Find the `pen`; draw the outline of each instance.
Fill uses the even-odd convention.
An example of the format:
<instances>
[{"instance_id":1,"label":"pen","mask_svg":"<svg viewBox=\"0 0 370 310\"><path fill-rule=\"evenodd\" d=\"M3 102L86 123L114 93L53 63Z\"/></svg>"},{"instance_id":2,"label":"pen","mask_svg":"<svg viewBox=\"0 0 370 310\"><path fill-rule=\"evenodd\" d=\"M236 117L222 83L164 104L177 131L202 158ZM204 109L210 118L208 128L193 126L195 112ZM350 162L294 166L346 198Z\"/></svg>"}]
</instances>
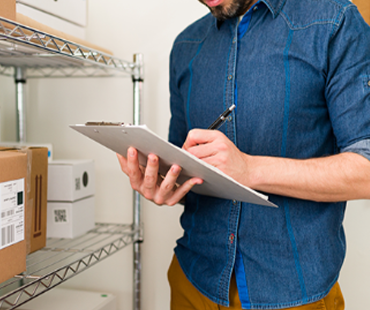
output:
<instances>
[{"instance_id":1,"label":"pen","mask_svg":"<svg viewBox=\"0 0 370 310\"><path fill-rule=\"evenodd\" d=\"M207 128L211 130L215 130L217 129L225 122L227 117L235 108L236 107L234 103L232 106L227 109Z\"/></svg>"}]
</instances>

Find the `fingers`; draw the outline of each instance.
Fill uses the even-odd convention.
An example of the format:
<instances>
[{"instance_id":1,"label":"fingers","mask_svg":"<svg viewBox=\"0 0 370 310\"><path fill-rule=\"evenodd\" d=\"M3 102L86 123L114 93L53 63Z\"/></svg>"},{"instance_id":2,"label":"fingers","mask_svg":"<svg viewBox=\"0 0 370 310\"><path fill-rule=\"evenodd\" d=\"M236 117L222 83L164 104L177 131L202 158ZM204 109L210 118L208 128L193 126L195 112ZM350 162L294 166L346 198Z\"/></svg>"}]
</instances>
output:
<instances>
[{"instance_id":1,"label":"fingers","mask_svg":"<svg viewBox=\"0 0 370 310\"><path fill-rule=\"evenodd\" d=\"M177 183L177 179L181 172L181 168L177 165L173 165L167 173L160 186L156 196L155 203L161 205L165 203L169 197L171 197L177 188L176 181Z\"/></svg>"},{"instance_id":2,"label":"fingers","mask_svg":"<svg viewBox=\"0 0 370 310\"><path fill-rule=\"evenodd\" d=\"M217 150L216 147L210 147L210 145L208 144L202 144L204 145L199 145L189 148L187 151L198 158L207 161L205 160L217 154Z\"/></svg>"},{"instance_id":3,"label":"fingers","mask_svg":"<svg viewBox=\"0 0 370 310\"><path fill-rule=\"evenodd\" d=\"M147 164L145 171L144 178L141 189L142 191L142 195L146 198L150 200L151 200L156 196L157 186L158 176L159 164L159 160L157 156L152 154L149 154Z\"/></svg>"},{"instance_id":4,"label":"fingers","mask_svg":"<svg viewBox=\"0 0 370 310\"><path fill-rule=\"evenodd\" d=\"M129 177L132 188L137 191L147 199L152 201L159 205L167 204L167 205L172 206L179 202L191 189L194 185L203 183L203 180L199 178L192 178L180 186L177 186L177 180L181 172L181 167L177 165L173 165L163 179L159 177L158 173L159 169L159 158L153 154L149 154L146 168L144 169L139 163L137 150L131 147L128 150L126 158L118 154L117 155L122 171L126 173Z\"/></svg>"},{"instance_id":5,"label":"fingers","mask_svg":"<svg viewBox=\"0 0 370 310\"><path fill-rule=\"evenodd\" d=\"M171 206L177 204L192 188L192 187L198 184L202 184L203 180L199 178L193 178L187 181L179 187L177 184L177 180L181 172L181 168L177 165L173 165L166 175L161 184L156 197L154 200L155 204L161 205L165 204Z\"/></svg>"},{"instance_id":6,"label":"fingers","mask_svg":"<svg viewBox=\"0 0 370 310\"><path fill-rule=\"evenodd\" d=\"M167 200L166 204L170 206L172 206L179 202L195 185L199 185L203 183L203 180L199 178L192 178L184 183L179 187L175 190L174 194Z\"/></svg>"},{"instance_id":7,"label":"fingers","mask_svg":"<svg viewBox=\"0 0 370 310\"><path fill-rule=\"evenodd\" d=\"M140 169L137 150L131 147L130 147L127 152L127 173L130 179L131 185L134 190L140 190L140 186L142 182L143 177L143 173Z\"/></svg>"},{"instance_id":8,"label":"fingers","mask_svg":"<svg viewBox=\"0 0 370 310\"><path fill-rule=\"evenodd\" d=\"M186 140L183 145L182 149L188 150L196 146L206 145L213 142L217 139L224 139L226 136L221 132L217 130L208 130L198 129L194 129L190 131L189 132L186 139Z\"/></svg>"},{"instance_id":9,"label":"fingers","mask_svg":"<svg viewBox=\"0 0 370 310\"><path fill-rule=\"evenodd\" d=\"M197 145L201 144L205 144L210 142L214 139L213 138L215 131L198 129L194 129L189 132L185 141L183 145L183 149L187 150Z\"/></svg>"},{"instance_id":10,"label":"fingers","mask_svg":"<svg viewBox=\"0 0 370 310\"><path fill-rule=\"evenodd\" d=\"M127 173L127 162L126 158L121 155L117 153L116 154L117 158L119 162L121 169L126 175Z\"/></svg>"},{"instance_id":11,"label":"fingers","mask_svg":"<svg viewBox=\"0 0 370 310\"><path fill-rule=\"evenodd\" d=\"M229 141L223 133L219 131L215 130L201 130L198 129L190 131L182 148L198 158L203 160L207 162L212 161L215 156L227 151Z\"/></svg>"}]
</instances>

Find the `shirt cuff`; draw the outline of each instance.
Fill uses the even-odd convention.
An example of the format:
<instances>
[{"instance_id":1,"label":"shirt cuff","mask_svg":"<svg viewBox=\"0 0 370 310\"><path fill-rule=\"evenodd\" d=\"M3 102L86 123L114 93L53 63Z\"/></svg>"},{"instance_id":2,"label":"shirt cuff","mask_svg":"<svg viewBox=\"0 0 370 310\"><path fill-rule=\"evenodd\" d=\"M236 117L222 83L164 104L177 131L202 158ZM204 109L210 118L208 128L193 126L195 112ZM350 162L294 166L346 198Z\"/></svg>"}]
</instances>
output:
<instances>
[{"instance_id":1,"label":"shirt cuff","mask_svg":"<svg viewBox=\"0 0 370 310\"><path fill-rule=\"evenodd\" d=\"M369 160L370 160L370 139L365 139L346 147L341 150L341 153L346 152L351 152L356 153L363 156Z\"/></svg>"}]
</instances>

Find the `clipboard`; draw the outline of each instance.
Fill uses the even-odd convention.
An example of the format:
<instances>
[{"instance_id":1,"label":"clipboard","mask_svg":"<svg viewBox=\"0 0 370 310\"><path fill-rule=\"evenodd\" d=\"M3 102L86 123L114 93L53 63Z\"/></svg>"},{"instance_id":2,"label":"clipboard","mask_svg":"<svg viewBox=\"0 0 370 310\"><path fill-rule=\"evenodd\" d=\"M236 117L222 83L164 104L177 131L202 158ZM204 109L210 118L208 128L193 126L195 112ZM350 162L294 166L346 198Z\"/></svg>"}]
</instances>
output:
<instances>
[{"instance_id":1,"label":"clipboard","mask_svg":"<svg viewBox=\"0 0 370 310\"><path fill-rule=\"evenodd\" d=\"M146 167L147 157L151 152L159 157L159 173L165 175L173 164L179 165L182 169L181 173L177 181L178 184L182 184L187 180L193 177L198 177L204 180L203 184L194 186L191 190L198 194L239 201L271 207L278 207L269 201L268 197L253 190L239 183L215 167L203 161L186 151L174 145L163 139L150 130L146 125L126 125L122 123L98 122L89 122L85 124L70 125L71 128L97 142L101 144L109 149L126 157L128 148L133 147L138 150L139 163Z\"/></svg>"}]
</instances>

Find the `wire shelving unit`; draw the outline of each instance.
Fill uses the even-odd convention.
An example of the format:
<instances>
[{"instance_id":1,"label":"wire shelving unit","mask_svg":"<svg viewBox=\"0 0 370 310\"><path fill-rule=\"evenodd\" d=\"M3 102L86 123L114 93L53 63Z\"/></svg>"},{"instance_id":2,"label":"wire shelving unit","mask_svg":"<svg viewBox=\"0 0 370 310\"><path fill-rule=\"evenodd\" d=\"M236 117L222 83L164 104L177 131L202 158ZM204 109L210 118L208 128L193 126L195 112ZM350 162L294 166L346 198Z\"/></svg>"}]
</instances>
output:
<instances>
[{"instance_id":1,"label":"wire shelving unit","mask_svg":"<svg viewBox=\"0 0 370 310\"><path fill-rule=\"evenodd\" d=\"M60 78L81 77L85 78L102 77L131 77L133 85L133 123L140 125L143 77L143 60L141 54L134 54L132 62L119 59L109 54L64 39L10 20L0 17L0 75L14 77L16 86L17 122L17 138L19 142L26 142L26 121L24 85L28 78ZM133 223L125 225L109 224L96 224L96 228L85 235L75 239L48 239L46 248L31 254L27 258L27 272L0 284L0 309L14 309L45 292L73 277L130 244L133 244L133 310L141 310L141 243L143 239L141 216L141 198L138 192L133 192Z\"/></svg>"}]
</instances>

